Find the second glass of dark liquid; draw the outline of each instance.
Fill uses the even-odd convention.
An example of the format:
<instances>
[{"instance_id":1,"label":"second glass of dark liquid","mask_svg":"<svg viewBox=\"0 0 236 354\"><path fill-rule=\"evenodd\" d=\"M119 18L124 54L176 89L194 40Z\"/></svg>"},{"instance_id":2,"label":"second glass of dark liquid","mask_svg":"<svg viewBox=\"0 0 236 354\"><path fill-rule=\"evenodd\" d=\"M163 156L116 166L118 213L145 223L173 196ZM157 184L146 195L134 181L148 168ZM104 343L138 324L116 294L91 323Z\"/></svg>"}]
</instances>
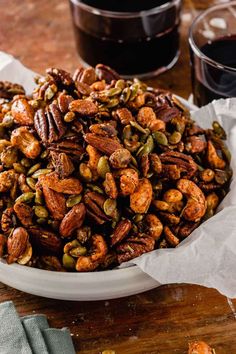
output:
<instances>
[{"instance_id":1,"label":"second glass of dark liquid","mask_svg":"<svg viewBox=\"0 0 236 354\"><path fill-rule=\"evenodd\" d=\"M147 77L152 75L156 75L172 67L178 59L179 51L179 31L181 0L165 1L167 0L99 0L95 1L89 0L70 0L73 21L77 48L80 57L84 64L94 66L99 63L111 66L123 76L128 77L136 76L141 77Z\"/></svg>"},{"instance_id":2,"label":"second glass of dark liquid","mask_svg":"<svg viewBox=\"0 0 236 354\"><path fill-rule=\"evenodd\" d=\"M191 59L192 81L194 99L194 103L200 106L204 105L215 99L223 98L236 97L236 1L228 1L227 3L215 6L210 8L197 17L191 27L189 38Z\"/></svg>"}]
</instances>

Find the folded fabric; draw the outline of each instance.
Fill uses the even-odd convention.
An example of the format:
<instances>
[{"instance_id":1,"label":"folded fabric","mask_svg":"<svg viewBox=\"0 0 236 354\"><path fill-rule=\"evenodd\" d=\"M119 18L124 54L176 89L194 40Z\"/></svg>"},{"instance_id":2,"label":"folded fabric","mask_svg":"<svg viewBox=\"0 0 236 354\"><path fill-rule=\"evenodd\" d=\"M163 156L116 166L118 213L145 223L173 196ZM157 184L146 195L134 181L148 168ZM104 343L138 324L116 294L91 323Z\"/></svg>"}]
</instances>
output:
<instances>
[{"instance_id":1,"label":"folded fabric","mask_svg":"<svg viewBox=\"0 0 236 354\"><path fill-rule=\"evenodd\" d=\"M0 317L1 321L0 332L0 353L5 354L75 354L75 351L69 330L65 328L57 329L50 328L47 319L45 315L37 315L27 316L20 318L17 313L12 301L0 303Z\"/></svg>"}]
</instances>

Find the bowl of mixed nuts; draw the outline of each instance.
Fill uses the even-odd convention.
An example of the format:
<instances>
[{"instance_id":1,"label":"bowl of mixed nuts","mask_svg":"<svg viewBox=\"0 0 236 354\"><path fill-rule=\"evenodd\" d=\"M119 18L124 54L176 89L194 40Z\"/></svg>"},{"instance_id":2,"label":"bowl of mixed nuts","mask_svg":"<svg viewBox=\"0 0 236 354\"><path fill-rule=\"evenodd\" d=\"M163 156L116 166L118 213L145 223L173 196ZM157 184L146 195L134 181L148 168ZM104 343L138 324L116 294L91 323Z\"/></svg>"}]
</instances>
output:
<instances>
[{"instance_id":1,"label":"bowl of mixed nuts","mask_svg":"<svg viewBox=\"0 0 236 354\"><path fill-rule=\"evenodd\" d=\"M117 269L119 265L155 249L175 247L203 222L213 215L217 207L228 191L232 173L230 166L230 154L225 144L226 136L224 129L215 121L210 129L202 129L192 119L187 105L169 92L149 87L137 79L124 81L113 69L99 63L95 68L79 69L72 76L64 70L53 68L47 69L46 76L35 79L37 86L29 97L21 85L8 82L0 82L0 199L1 221L0 248L2 281L21 289L35 294L66 299L95 299L117 297L146 290L157 286L157 282L136 267ZM108 291L95 289L97 284L104 285L109 279L112 290L108 297ZM81 289L80 284L88 285L93 295L89 298L87 290ZM78 282L72 293L70 286ZM32 283L37 277L37 284Z\"/></svg>"}]
</instances>

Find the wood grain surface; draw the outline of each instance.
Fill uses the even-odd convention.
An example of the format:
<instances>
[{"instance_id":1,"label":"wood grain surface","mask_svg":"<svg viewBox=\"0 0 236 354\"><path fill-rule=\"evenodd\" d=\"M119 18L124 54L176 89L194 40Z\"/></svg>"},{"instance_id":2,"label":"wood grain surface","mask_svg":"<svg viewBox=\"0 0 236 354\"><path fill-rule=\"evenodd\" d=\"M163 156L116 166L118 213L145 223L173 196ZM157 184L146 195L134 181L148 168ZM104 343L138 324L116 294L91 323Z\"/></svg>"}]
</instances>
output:
<instances>
[{"instance_id":1,"label":"wood grain surface","mask_svg":"<svg viewBox=\"0 0 236 354\"><path fill-rule=\"evenodd\" d=\"M43 313L47 315L51 326L58 327L68 326L70 330L77 352L81 354L97 354L107 349L115 350L116 354L183 354L187 353L188 342L195 340L205 340L216 350L216 354L236 354L236 300L227 299L214 290L192 285L175 285L163 286L154 290L138 295L110 301L92 302L70 302L51 300L29 295L0 284L0 301L13 300L20 315ZM0 24L0 49L12 54L33 70L42 74L48 66L61 67L72 72L80 63L76 53L68 2L64 0L0 0L1 19ZM185 0L183 6L181 32L181 56L174 69L148 82L153 85L169 89L186 98L191 94L191 86L187 37L189 26L199 11L219 1L201 0Z\"/></svg>"}]
</instances>

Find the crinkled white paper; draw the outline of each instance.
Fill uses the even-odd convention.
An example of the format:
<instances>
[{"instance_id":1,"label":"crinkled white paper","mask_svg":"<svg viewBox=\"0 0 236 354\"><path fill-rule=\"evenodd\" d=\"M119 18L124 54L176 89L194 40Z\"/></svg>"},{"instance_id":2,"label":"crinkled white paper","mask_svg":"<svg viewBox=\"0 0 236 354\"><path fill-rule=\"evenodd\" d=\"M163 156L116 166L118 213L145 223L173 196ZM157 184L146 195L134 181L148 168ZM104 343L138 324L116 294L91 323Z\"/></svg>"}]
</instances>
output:
<instances>
[{"instance_id":1,"label":"crinkled white paper","mask_svg":"<svg viewBox=\"0 0 236 354\"><path fill-rule=\"evenodd\" d=\"M236 298L236 179L235 181L236 172L236 98L215 101L214 102L192 113L193 118L204 128L209 128L213 120L219 121L226 131L228 138L227 142L233 157L231 165L233 169L234 175L231 185L231 190L221 204L216 215L201 225L186 239L175 249L163 249L153 251L133 260L126 265L136 264L145 272L155 279L161 284L180 283L188 283L201 285L217 289L219 292L231 298ZM26 91L30 93L35 85L33 79L36 74L24 67L21 63L5 53L0 52L0 80L6 80L21 84L25 87Z\"/></svg>"}]
</instances>

